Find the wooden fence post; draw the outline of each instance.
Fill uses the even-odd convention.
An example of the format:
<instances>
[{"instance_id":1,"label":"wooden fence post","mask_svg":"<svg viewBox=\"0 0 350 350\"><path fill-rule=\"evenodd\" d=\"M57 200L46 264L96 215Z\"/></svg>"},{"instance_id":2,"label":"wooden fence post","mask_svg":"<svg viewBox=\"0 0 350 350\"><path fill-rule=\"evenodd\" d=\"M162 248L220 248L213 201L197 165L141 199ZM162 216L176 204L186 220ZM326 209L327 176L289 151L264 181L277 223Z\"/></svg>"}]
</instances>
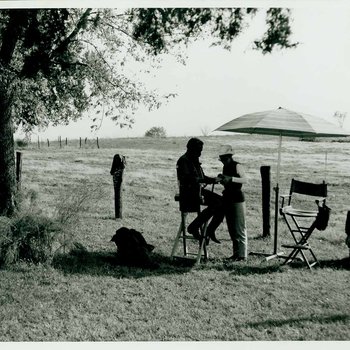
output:
<instances>
[{"instance_id":1,"label":"wooden fence post","mask_svg":"<svg viewBox=\"0 0 350 350\"><path fill-rule=\"evenodd\" d=\"M115 154L113 160L111 169L110 173L113 177L114 190L115 204L115 218L122 218L122 185L123 175L125 164L124 157L119 155L120 154Z\"/></svg>"},{"instance_id":2,"label":"wooden fence post","mask_svg":"<svg viewBox=\"0 0 350 350\"><path fill-rule=\"evenodd\" d=\"M82 141L80 136L79 146L80 144L79 148L81 148L82 144Z\"/></svg>"},{"instance_id":3,"label":"wooden fence post","mask_svg":"<svg viewBox=\"0 0 350 350\"><path fill-rule=\"evenodd\" d=\"M68 145L68 141L66 136L65 143L66 147Z\"/></svg>"},{"instance_id":4,"label":"wooden fence post","mask_svg":"<svg viewBox=\"0 0 350 350\"><path fill-rule=\"evenodd\" d=\"M267 237L270 236L270 192L271 188L270 173L270 166L261 166L260 170L262 181L262 205L263 227L263 237Z\"/></svg>"},{"instance_id":5,"label":"wooden fence post","mask_svg":"<svg viewBox=\"0 0 350 350\"><path fill-rule=\"evenodd\" d=\"M97 148L99 149L100 148L99 145L99 140L97 136Z\"/></svg>"},{"instance_id":6,"label":"wooden fence post","mask_svg":"<svg viewBox=\"0 0 350 350\"><path fill-rule=\"evenodd\" d=\"M22 153L17 151L16 154L16 174L17 190L20 190L21 188L21 184L22 166Z\"/></svg>"},{"instance_id":7,"label":"wooden fence post","mask_svg":"<svg viewBox=\"0 0 350 350\"><path fill-rule=\"evenodd\" d=\"M49 139L47 139L47 143L48 147L50 146L49 141Z\"/></svg>"},{"instance_id":8,"label":"wooden fence post","mask_svg":"<svg viewBox=\"0 0 350 350\"><path fill-rule=\"evenodd\" d=\"M87 143L87 136L85 139L85 146Z\"/></svg>"},{"instance_id":9,"label":"wooden fence post","mask_svg":"<svg viewBox=\"0 0 350 350\"><path fill-rule=\"evenodd\" d=\"M62 139L60 135L59 137L59 143L61 149L62 147Z\"/></svg>"},{"instance_id":10,"label":"wooden fence post","mask_svg":"<svg viewBox=\"0 0 350 350\"><path fill-rule=\"evenodd\" d=\"M39 150L40 148L40 140L38 135L38 142L37 140L38 146Z\"/></svg>"},{"instance_id":11,"label":"wooden fence post","mask_svg":"<svg viewBox=\"0 0 350 350\"><path fill-rule=\"evenodd\" d=\"M349 249L349 260L350 258L350 211L348 211L347 214L346 222L345 227L345 232L347 236L346 241L346 243Z\"/></svg>"}]
</instances>

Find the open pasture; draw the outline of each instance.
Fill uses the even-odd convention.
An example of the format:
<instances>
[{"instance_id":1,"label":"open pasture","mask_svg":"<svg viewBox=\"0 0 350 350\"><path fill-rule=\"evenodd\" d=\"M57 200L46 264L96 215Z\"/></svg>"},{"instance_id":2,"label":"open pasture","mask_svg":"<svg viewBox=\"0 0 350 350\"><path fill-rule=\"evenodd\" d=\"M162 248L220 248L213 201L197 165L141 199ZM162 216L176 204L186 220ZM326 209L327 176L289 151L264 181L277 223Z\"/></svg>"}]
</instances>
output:
<instances>
[{"instance_id":1,"label":"open pasture","mask_svg":"<svg viewBox=\"0 0 350 350\"><path fill-rule=\"evenodd\" d=\"M60 194L82 183L92 188L100 187L104 194L96 199L83 214L73 233L73 238L87 249L80 254L60 254L50 266L20 264L0 270L0 341L95 341L232 340L349 340L350 308L349 250L345 244L345 218L350 206L349 197L350 173L350 143L329 141L306 142L284 138L282 145L280 193L287 193L292 176L301 180L318 182L324 179L329 183L328 204L332 209L329 225L324 232L314 232L310 242L322 264L310 271L306 267L280 266L283 261L274 259L266 263L260 256L249 256L248 262L225 263L223 259L231 254L231 243L227 240L220 245L209 244L210 261L195 268L168 259L180 219L180 214L174 197L177 187L175 164L179 156L184 153L188 138L169 138L162 139L140 138L100 140L100 148L69 145L61 149L54 143L47 148L36 149L35 144L23 150L22 188L37 191L39 205L48 215L52 215ZM232 134L228 136L201 137L205 144L201 159L207 176L215 176L222 170L217 154L220 144L231 143L236 151L236 157L244 166L250 182L245 187L250 252L273 252L272 239L262 239L261 188L260 166L271 165L271 185L274 186L277 160L277 137ZM142 231L147 241L156 246L154 257L161 267L155 269L144 269L119 266L114 263L115 246L109 241L116 229L123 226ZM117 153L125 155L127 159L123 185L123 219L114 220L112 177L109 173L113 157ZM284 223L279 221L279 243L291 242ZM218 231L219 239L229 239L225 221ZM274 192L271 196L271 235L273 231Z\"/></svg>"}]
</instances>

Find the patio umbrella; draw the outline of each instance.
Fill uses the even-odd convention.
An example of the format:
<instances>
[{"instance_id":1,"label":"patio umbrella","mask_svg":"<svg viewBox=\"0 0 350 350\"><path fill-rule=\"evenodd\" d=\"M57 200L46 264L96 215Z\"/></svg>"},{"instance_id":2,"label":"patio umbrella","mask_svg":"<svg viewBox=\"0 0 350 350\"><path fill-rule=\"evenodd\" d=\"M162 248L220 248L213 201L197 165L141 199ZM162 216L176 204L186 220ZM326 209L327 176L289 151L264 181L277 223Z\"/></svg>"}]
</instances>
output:
<instances>
[{"instance_id":1,"label":"patio umbrella","mask_svg":"<svg viewBox=\"0 0 350 350\"><path fill-rule=\"evenodd\" d=\"M214 131L221 131L243 133L271 135L279 136L278 150L277 169L275 192L275 214L274 237L274 249L271 257L278 257L277 248L278 222L278 206L281 153L282 136L295 137L342 137L349 136L350 132L346 132L345 130L330 122L321 118L302 113L292 111L279 107L278 109L246 114L236 118L219 127Z\"/></svg>"}]
</instances>

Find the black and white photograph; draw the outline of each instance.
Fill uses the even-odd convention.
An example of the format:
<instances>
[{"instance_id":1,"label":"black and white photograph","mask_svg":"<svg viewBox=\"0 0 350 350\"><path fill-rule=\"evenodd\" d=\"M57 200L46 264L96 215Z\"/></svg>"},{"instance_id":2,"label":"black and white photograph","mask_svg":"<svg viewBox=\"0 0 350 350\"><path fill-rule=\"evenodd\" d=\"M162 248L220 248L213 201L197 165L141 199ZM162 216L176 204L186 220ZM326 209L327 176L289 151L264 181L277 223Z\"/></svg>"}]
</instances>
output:
<instances>
[{"instance_id":1,"label":"black and white photograph","mask_svg":"<svg viewBox=\"0 0 350 350\"><path fill-rule=\"evenodd\" d=\"M349 347L350 305L350 2L339 0L253 1L213 0L29 1L0 1L0 346L6 348L89 347L162 348L202 349L217 346L225 349L317 347L336 346L341 349Z\"/></svg>"}]
</instances>

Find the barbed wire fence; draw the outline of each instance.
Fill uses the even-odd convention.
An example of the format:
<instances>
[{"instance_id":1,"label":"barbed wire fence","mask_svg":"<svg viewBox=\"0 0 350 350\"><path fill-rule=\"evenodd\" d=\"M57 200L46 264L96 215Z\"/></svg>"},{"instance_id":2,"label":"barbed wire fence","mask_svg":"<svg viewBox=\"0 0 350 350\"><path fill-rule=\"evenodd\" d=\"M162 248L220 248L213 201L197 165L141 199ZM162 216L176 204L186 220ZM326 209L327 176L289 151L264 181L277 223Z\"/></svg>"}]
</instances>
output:
<instances>
[{"instance_id":1,"label":"barbed wire fence","mask_svg":"<svg viewBox=\"0 0 350 350\"><path fill-rule=\"evenodd\" d=\"M37 139L38 140L27 142L23 140L16 140L17 146L20 147L26 147L31 146L31 148L36 148L40 149L45 148L57 148L61 149L65 147L89 148L100 148L100 142L98 137L94 138L86 138L88 137L82 138L69 140L67 137L65 138L60 137L56 140L43 139L38 136Z\"/></svg>"}]
</instances>

